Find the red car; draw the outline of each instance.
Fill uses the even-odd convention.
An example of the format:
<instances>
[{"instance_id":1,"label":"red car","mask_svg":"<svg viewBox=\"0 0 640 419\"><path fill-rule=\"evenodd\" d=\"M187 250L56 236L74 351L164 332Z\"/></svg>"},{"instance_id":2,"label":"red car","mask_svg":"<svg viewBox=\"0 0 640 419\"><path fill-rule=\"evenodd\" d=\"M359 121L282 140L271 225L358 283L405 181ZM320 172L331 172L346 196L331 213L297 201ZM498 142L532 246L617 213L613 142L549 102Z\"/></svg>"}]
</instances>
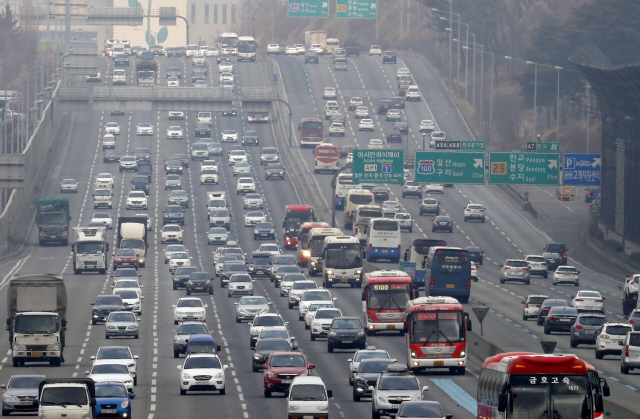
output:
<instances>
[{"instance_id":1,"label":"red car","mask_svg":"<svg viewBox=\"0 0 640 419\"><path fill-rule=\"evenodd\" d=\"M410 85L400 85L399 88L398 95L401 96L406 96L406 92L409 86Z\"/></svg>"},{"instance_id":2,"label":"red car","mask_svg":"<svg viewBox=\"0 0 640 419\"><path fill-rule=\"evenodd\" d=\"M114 270L120 267L129 267L138 268L138 259L133 249L122 248L117 250L113 256L113 268Z\"/></svg>"},{"instance_id":3,"label":"red car","mask_svg":"<svg viewBox=\"0 0 640 419\"><path fill-rule=\"evenodd\" d=\"M276 352L270 356L266 364L260 366L264 371L264 397L271 397L272 392L288 392L291 383L296 376L305 375L310 375L310 370L316 367L312 364L308 364L304 355L298 352Z\"/></svg>"}]
</instances>

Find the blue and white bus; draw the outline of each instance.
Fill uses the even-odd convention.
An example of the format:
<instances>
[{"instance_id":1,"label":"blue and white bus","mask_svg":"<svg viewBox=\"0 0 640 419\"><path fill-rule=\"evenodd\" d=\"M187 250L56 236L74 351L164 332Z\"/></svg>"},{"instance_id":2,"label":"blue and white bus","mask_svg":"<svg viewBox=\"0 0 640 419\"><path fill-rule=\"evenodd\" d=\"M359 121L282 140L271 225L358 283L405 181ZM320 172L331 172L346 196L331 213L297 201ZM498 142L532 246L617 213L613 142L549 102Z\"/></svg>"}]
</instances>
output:
<instances>
[{"instance_id":1,"label":"blue and white bus","mask_svg":"<svg viewBox=\"0 0 640 419\"><path fill-rule=\"evenodd\" d=\"M446 241L435 239L413 239L410 248L405 250L404 259L404 271L408 273L411 278L416 289L424 287L426 282L427 264L427 260L430 248L437 246L441 247L447 245Z\"/></svg>"},{"instance_id":2,"label":"blue and white bus","mask_svg":"<svg viewBox=\"0 0 640 419\"><path fill-rule=\"evenodd\" d=\"M365 251L367 252L367 261L372 262L381 259L388 260L395 263L399 262L401 255L401 231L397 220L386 218L372 218L369 221Z\"/></svg>"},{"instance_id":3,"label":"blue and white bus","mask_svg":"<svg viewBox=\"0 0 640 419\"><path fill-rule=\"evenodd\" d=\"M428 262L429 270L429 283L425 288L426 296L450 296L456 298L462 303L468 303L471 289L471 261L465 249L454 247L432 247L430 250L430 258Z\"/></svg>"}]
</instances>

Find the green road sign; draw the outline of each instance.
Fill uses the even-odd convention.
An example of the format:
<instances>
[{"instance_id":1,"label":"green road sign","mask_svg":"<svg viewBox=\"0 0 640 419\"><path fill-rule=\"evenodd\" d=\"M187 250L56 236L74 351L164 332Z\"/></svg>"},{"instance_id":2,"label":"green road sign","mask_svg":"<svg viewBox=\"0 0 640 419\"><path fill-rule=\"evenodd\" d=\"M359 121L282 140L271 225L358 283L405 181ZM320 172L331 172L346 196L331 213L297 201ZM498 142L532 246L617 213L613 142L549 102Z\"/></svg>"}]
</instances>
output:
<instances>
[{"instance_id":1,"label":"green road sign","mask_svg":"<svg viewBox=\"0 0 640 419\"><path fill-rule=\"evenodd\" d=\"M339 18L356 18L377 19L377 0L337 0L337 9L336 16Z\"/></svg>"},{"instance_id":2,"label":"green road sign","mask_svg":"<svg viewBox=\"0 0 640 419\"><path fill-rule=\"evenodd\" d=\"M328 18L329 16L328 0L311 0L301 1L289 0L288 5L288 17L303 17Z\"/></svg>"},{"instance_id":3,"label":"green road sign","mask_svg":"<svg viewBox=\"0 0 640 419\"><path fill-rule=\"evenodd\" d=\"M518 184L541 185L558 185L560 178L560 153L535 153L537 152L524 153L490 152L489 173L489 184Z\"/></svg>"},{"instance_id":4,"label":"green road sign","mask_svg":"<svg viewBox=\"0 0 640 419\"><path fill-rule=\"evenodd\" d=\"M560 152L560 142L527 142L526 151L550 152Z\"/></svg>"},{"instance_id":5,"label":"green road sign","mask_svg":"<svg viewBox=\"0 0 640 419\"><path fill-rule=\"evenodd\" d=\"M353 151L353 165L352 170L354 183L403 183L404 179L404 157L403 150L361 150L357 149Z\"/></svg>"},{"instance_id":6,"label":"green road sign","mask_svg":"<svg viewBox=\"0 0 640 419\"><path fill-rule=\"evenodd\" d=\"M416 165L415 174L415 180L419 183L442 183L465 184L485 184L485 172L484 168L485 152L464 152L464 153L452 151L416 151L415 156Z\"/></svg>"}]
</instances>

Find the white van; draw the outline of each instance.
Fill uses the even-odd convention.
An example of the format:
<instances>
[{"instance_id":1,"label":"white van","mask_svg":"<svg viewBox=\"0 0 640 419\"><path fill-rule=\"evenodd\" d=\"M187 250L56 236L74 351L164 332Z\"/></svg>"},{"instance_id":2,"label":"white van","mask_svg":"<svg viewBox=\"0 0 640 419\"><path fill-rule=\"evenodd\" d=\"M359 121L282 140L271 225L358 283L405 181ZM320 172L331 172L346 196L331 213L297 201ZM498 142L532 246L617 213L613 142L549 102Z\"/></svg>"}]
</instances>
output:
<instances>
[{"instance_id":1,"label":"white van","mask_svg":"<svg viewBox=\"0 0 640 419\"><path fill-rule=\"evenodd\" d=\"M384 218L372 218L369 222L365 251L367 255L367 261L373 262L379 259L388 259L395 263L399 262L401 254L401 230L398 221L394 219Z\"/></svg>"},{"instance_id":2,"label":"white van","mask_svg":"<svg viewBox=\"0 0 640 419\"><path fill-rule=\"evenodd\" d=\"M113 82L114 85L118 85L123 84L121 85L126 85L126 70L122 69L114 69L112 78Z\"/></svg>"},{"instance_id":3,"label":"white van","mask_svg":"<svg viewBox=\"0 0 640 419\"><path fill-rule=\"evenodd\" d=\"M332 396L332 391L327 389L322 379L317 376L296 376L290 386L289 393L287 399L287 419L298 419L307 417L314 418L320 418L329 419L329 403L328 399Z\"/></svg>"}]
</instances>

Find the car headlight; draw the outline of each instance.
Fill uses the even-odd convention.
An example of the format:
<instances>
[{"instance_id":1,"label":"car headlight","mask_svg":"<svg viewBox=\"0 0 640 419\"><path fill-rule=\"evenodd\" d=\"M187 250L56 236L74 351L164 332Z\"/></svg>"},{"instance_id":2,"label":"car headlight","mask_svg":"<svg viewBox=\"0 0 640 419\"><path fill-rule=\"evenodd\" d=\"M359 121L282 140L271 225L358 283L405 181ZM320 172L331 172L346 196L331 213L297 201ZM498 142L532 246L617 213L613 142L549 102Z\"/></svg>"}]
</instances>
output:
<instances>
[{"instance_id":1,"label":"car headlight","mask_svg":"<svg viewBox=\"0 0 640 419\"><path fill-rule=\"evenodd\" d=\"M59 344L48 345L47 348L48 351L57 351L61 350L61 344L57 343Z\"/></svg>"},{"instance_id":2,"label":"car headlight","mask_svg":"<svg viewBox=\"0 0 640 419\"><path fill-rule=\"evenodd\" d=\"M84 411L82 415L82 418L80 419L91 419L91 413L88 411ZM43 415L43 417L47 417L45 416Z\"/></svg>"},{"instance_id":3,"label":"car headlight","mask_svg":"<svg viewBox=\"0 0 640 419\"><path fill-rule=\"evenodd\" d=\"M359 333L358 331L358 336L360 337L365 335L365 332L364 331L360 331Z\"/></svg>"},{"instance_id":4,"label":"car headlight","mask_svg":"<svg viewBox=\"0 0 640 419\"><path fill-rule=\"evenodd\" d=\"M317 406L317 410L321 412L325 412L328 411L328 405L324 406Z\"/></svg>"},{"instance_id":5,"label":"car headlight","mask_svg":"<svg viewBox=\"0 0 640 419\"><path fill-rule=\"evenodd\" d=\"M105 327L107 328L105 329L113 330L117 330L117 327L115 326L109 325Z\"/></svg>"},{"instance_id":6,"label":"car headlight","mask_svg":"<svg viewBox=\"0 0 640 419\"><path fill-rule=\"evenodd\" d=\"M310 265L315 266L316 263L312 261L311 260Z\"/></svg>"},{"instance_id":7,"label":"car headlight","mask_svg":"<svg viewBox=\"0 0 640 419\"><path fill-rule=\"evenodd\" d=\"M186 380L187 380L191 378L189 374L187 373L182 373L182 378Z\"/></svg>"},{"instance_id":8,"label":"car headlight","mask_svg":"<svg viewBox=\"0 0 640 419\"><path fill-rule=\"evenodd\" d=\"M417 358L417 352L413 350L411 352L411 357L413 358Z\"/></svg>"},{"instance_id":9,"label":"car headlight","mask_svg":"<svg viewBox=\"0 0 640 419\"><path fill-rule=\"evenodd\" d=\"M19 401L19 399L15 396L11 395L3 394L2 398L4 402L14 403L18 403Z\"/></svg>"},{"instance_id":10,"label":"car headlight","mask_svg":"<svg viewBox=\"0 0 640 419\"><path fill-rule=\"evenodd\" d=\"M259 354L254 354L253 358L256 360L264 359L263 358L263 356Z\"/></svg>"},{"instance_id":11,"label":"car headlight","mask_svg":"<svg viewBox=\"0 0 640 419\"><path fill-rule=\"evenodd\" d=\"M414 401L420 401L422 399L420 395L415 395L413 396L412 396L411 400Z\"/></svg>"},{"instance_id":12,"label":"car headlight","mask_svg":"<svg viewBox=\"0 0 640 419\"><path fill-rule=\"evenodd\" d=\"M377 401L379 402L383 402L383 403L387 401L387 397L384 395L378 395L377 397Z\"/></svg>"},{"instance_id":13,"label":"car headlight","mask_svg":"<svg viewBox=\"0 0 640 419\"><path fill-rule=\"evenodd\" d=\"M224 376L222 372L218 372L218 374L217 372L214 378L219 379L223 378Z\"/></svg>"},{"instance_id":14,"label":"car headlight","mask_svg":"<svg viewBox=\"0 0 640 419\"><path fill-rule=\"evenodd\" d=\"M130 325L132 326L128 326L127 329L129 330L133 330L138 329L138 326L136 325Z\"/></svg>"},{"instance_id":15,"label":"car headlight","mask_svg":"<svg viewBox=\"0 0 640 419\"><path fill-rule=\"evenodd\" d=\"M120 406L122 407L120 408L127 408L129 405L129 401L123 401Z\"/></svg>"},{"instance_id":16,"label":"car headlight","mask_svg":"<svg viewBox=\"0 0 640 419\"><path fill-rule=\"evenodd\" d=\"M270 378L276 378L277 376L277 374L273 372L269 371L267 374L267 377Z\"/></svg>"},{"instance_id":17,"label":"car headlight","mask_svg":"<svg viewBox=\"0 0 640 419\"><path fill-rule=\"evenodd\" d=\"M337 336L337 333L335 332L331 332L327 335L333 337Z\"/></svg>"},{"instance_id":18,"label":"car headlight","mask_svg":"<svg viewBox=\"0 0 640 419\"><path fill-rule=\"evenodd\" d=\"M466 353L463 349L460 353L459 357L462 358L466 356Z\"/></svg>"},{"instance_id":19,"label":"car headlight","mask_svg":"<svg viewBox=\"0 0 640 419\"><path fill-rule=\"evenodd\" d=\"M362 273L362 270L358 269L360 270L356 270L356 274L358 274L358 275ZM356 279L359 280L359 278Z\"/></svg>"},{"instance_id":20,"label":"car headlight","mask_svg":"<svg viewBox=\"0 0 640 419\"><path fill-rule=\"evenodd\" d=\"M312 323L312 327L320 327L320 323L319 323L315 321L313 322Z\"/></svg>"},{"instance_id":21,"label":"car headlight","mask_svg":"<svg viewBox=\"0 0 640 419\"><path fill-rule=\"evenodd\" d=\"M294 405L290 405L289 407L289 411L298 411L300 410L300 406Z\"/></svg>"}]
</instances>

